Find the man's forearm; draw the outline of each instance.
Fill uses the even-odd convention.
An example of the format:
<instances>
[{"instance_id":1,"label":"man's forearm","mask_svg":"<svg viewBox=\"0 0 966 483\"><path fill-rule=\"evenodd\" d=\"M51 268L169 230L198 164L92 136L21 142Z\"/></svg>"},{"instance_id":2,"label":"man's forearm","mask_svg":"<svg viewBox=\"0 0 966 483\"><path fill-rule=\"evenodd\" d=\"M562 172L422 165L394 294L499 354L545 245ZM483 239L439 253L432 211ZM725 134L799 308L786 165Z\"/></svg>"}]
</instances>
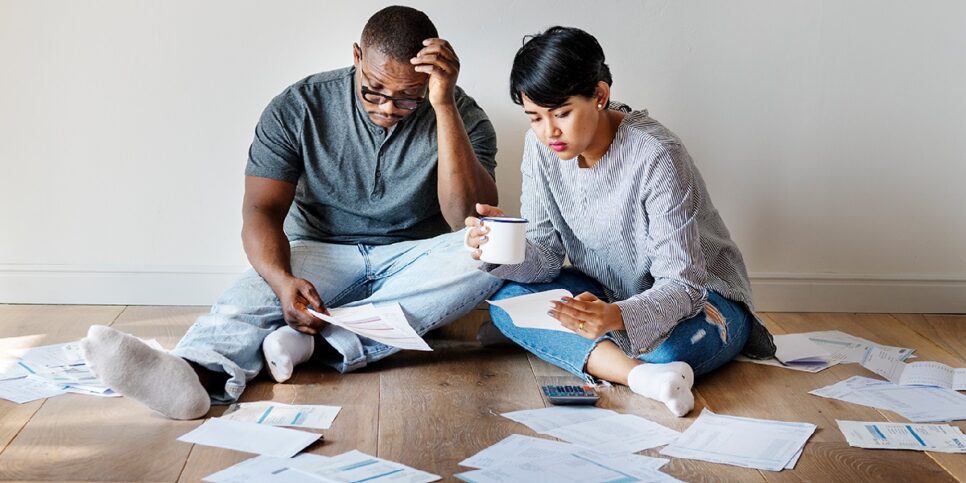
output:
<instances>
[{"instance_id":1,"label":"man's forearm","mask_svg":"<svg viewBox=\"0 0 966 483\"><path fill-rule=\"evenodd\" d=\"M497 187L493 179L481 165L475 155L458 111L454 104L436 109L438 136L438 194L442 213L449 225L455 229L462 226L465 218L474 214L474 204L479 203L498 205Z\"/></svg>"},{"instance_id":2,"label":"man's forearm","mask_svg":"<svg viewBox=\"0 0 966 483\"><path fill-rule=\"evenodd\" d=\"M255 211L245 215L242 233L243 245L249 261L253 267L266 281L275 290L280 281L292 276L291 269L290 248L288 240L280 224L266 214Z\"/></svg>"}]
</instances>

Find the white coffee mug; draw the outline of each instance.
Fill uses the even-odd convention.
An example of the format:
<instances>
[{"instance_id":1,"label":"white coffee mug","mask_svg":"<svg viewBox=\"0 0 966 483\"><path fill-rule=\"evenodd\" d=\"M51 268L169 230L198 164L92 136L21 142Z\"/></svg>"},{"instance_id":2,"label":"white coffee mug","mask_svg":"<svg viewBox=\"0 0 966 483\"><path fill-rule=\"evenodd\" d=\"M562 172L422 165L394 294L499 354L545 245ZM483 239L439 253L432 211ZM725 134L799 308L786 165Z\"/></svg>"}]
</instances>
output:
<instances>
[{"instance_id":1,"label":"white coffee mug","mask_svg":"<svg viewBox=\"0 0 966 483\"><path fill-rule=\"evenodd\" d=\"M521 264L525 258L525 232L527 220L523 218L500 216L502 217L485 217L481 219L482 225L490 230L486 234L487 240L479 247L482 252L480 259L485 262L495 264ZM470 230L468 229L465 237L464 244L468 250L476 250L469 246L468 242Z\"/></svg>"}]
</instances>

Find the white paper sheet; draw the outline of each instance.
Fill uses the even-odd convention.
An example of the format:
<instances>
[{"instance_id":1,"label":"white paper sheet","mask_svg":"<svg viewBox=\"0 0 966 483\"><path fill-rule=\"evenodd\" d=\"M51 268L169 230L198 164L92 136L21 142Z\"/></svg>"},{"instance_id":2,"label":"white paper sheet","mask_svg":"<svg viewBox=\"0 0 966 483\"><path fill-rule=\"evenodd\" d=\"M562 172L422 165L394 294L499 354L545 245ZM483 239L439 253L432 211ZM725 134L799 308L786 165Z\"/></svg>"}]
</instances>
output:
<instances>
[{"instance_id":1,"label":"white paper sheet","mask_svg":"<svg viewBox=\"0 0 966 483\"><path fill-rule=\"evenodd\" d=\"M547 291L530 294L499 300L488 300L489 303L506 311L514 324L519 327L561 331L571 333L576 333L562 326L558 320L550 316L547 312L552 308L549 302L560 301L562 297L573 297L572 293L564 289L555 289Z\"/></svg>"},{"instance_id":2,"label":"white paper sheet","mask_svg":"<svg viewBox=\"0 0 966 483\"><path fill-rule=\"evenodd\" d=\"M203 481L211 483L319 483L319 479L302 472L294 471L293 468L301 464L312 464L328 460L328 457L314 454L301 454L291 458L281 458L261 455L244 461L226 469L205 477Z\"/></svg>"},{"instance_id":3,"label":"white paper sheet","mask_svg":"<svg viewBox=\"0 0 966 483\"><path fill-rule=\"evenodd\" d=\"M527 426L539 433L544 433L555 428L617 415L616 412L591 406L551 406L551 407L502 413L502 416Z\"/></svg>"},{"instance_id":4,"label":"white paper sheet","mask_svg":"<svg viewBox=\"0 0 966 483\"><path fill-rule=\"evenodd\" d=\"M623 483L640 482L659 483L680 481L657 470L646 468L635 468L624 466L618 461L605 462L574 454L563 454L521 463L498 466L456 474L454 476L464 481L474 483L545 482L543 481L584 483L589 482L616 482Z\"/></svg>"},{"instance_id":5,"label":"white paper sheet","mask_svg":"<svg viewBox=\"0 0 966 483\"><path fill-rule=\"evenodd\" d=\"M321 438L320 434L311 433L290 429L229 420L218 418L211 418L194 430L179 437L179 441L277 457L291 457Z\"/></svg>"},{"instance_id":6,"label":"white paper sheet","mask_svg":"<svg viewBox=\"0 0 966 483\"><path fill-rule=\"evenodd\" d=\"M20 358L34 365L47 367L83 364L85 361L77 349L78 341L63 343L13 350L11 354Z\"/></svg>"},{"instance_id":7,"label":"white paper sheet","mask_svg":"<svg viewBox=\"0 0 966 483\"><path fill-rule=\"evenodd\" d=\"M903 386L884 381L855 376L837 384L811 391L810 394L836 399L895 412L914 422L940 422L966 419L966 396L947 388L920 386Z\"/></svg>"},{"instance_id":8,"label":"white paper sheet","mask_svg":"<svg viewBox=\"0 0 966 483\"><path fill-rule=\"evenodd\" d=\"M843 421L837 420L838 426L851 446L872 449L900 449L960 453L966 453L966 438L959 428L944 424L916 424L877 422Z\"/></svg>"},{"instance_id":9,"label":"white paper sheet","mask_svg":"<svg viewBox=\"0 0 966 483\"><path fill-rule=\"evenodd\" d=\"M634 453L647 449L668 444L676 439L681 434L676 431L636 415L624 414L620 414L612 416L560 427L544 432L558 438L605 454L622 453Z\"/></svg>"},{"instance_id":10,"label":"white paper sheet","mask_svg":"<svg viewBox=\"0 0 966 483\"><path fill-rule=\"evenodd\" d=\"M370 304L354 307L329 309L331 316L308 309L311 314L325 321L351 331L359 335L390 346L411 350L432 351L430 347L415 331L409 324L401 307L398 303L391 303L377 307Z\"/></svg>"},{"instance_id":11,"label":"white paper sheet","mask_svg":"<svg viewBox=\"0 0 966 483\"><path fill-rule=\"evenodd\" d=\"M734 359L734 361L755 363L755 364L772 366L799 371L813 373L819 372L832 366L824 362L804 364L806 363L787 365L783 364L775 358L765 359L753 359L739 354Z\"/></svg>"},{"instance_id":12,"label":"white paper sheet","mask_svg":"<svg viewBox=\"0 0 966 483\"><path fill-rule=\"evenodd\" d=\"M291 405L270 401L260 401L232 404L221 417L221 419L249 422L274 426L282 426L324 429L329 429L342 407L337 406L313 405Z\"/></svg>"},{"instance_id":13,"label":"white paper sheet","mask_svg":"<svg viewBox=\"0 0 966 483\"><path fill-rule=\"evenodd\" d=\"M371 456L356 450L354 450L317 463L299 464L295 469L332 483L353 483L357 482L376 483L390 482L397 483L426 483L440 480L439 476L394 462Z\"/></svg>"},{"instance_id":14,"label":"white paper sheet","mask_svg":"<svg viewBox=\"0 0 966 483\"><path fill-rule=\"evenodd\" d=\"M877 348L894 354L901 360L907 360L913 353L915 349L897 347L878 344L869 340L836 330L803 333L811 340L833 354L834 357L844 363L862 363L868 351Z\"/></svg>"},{"instance_id":15,"label":"white paper sheet","mask_svg":"<svg viewBox=\"0 0 966 483\"><path fill-rule=\"evenodd\" d=\"M780 471L788 466L814 432L815 428L814 424L764 420L721 415L717 415L705 409L698 418L677 440L661 450L661 454L675 457L693 459L773 471Z\"/></svg>"},{"instance_id":16,"label":"white paper sheet","mask_svg":"<svg viewBox=\"0 0 966 483\"><path fill-rule=\"evenodd\" d=\"M739 355L734 360L779 367L806 372L815 373L839 363L858 363L862 364L870 358L873 351L880 351L901 362L912 356L914 349L881 345L837 330L779 335L775 337L778 350L777 358L758 360ZM829 354L812 362L805 362L808 353L813 352L815 348ZM783 365L781 358L789 360L797 359L799 361Z\"/></svg>"},{"instance_id":17,"label":"white paper sheet","mask_svg":"<svg viewBox=\"0 0 966 483\"><path fill-rule=\"evenodd\" d=\"M7 360L0 360L0 381L22 378L30 374L31 372L22 362L16 359L11 359Z\"/></svg>"},{"instance_id":18,"label":"white paper sheet","mask_svg":"<svg viewBox=\"0 0 966 483\"><path fill-rule=\"evenodd\" d=\"M670 460L634 454L618 455L603 455L574 444L521 435L513 434L458 464L473 468L487 468L522 464L557 455L577 454L591 459L607 461L610 465L617 461L635 468L659 469Z\"/></svg>"},{"instance_id":19,"label":"white paper sheet","mask_svg":"<svg viewBox=\"0 0 966 483\"><path fill-rule=\"evenodd\" d=\"M954 368L940 362L928 361L923 361L908 363L903 362L893 353L877 348L869 352L862 366L892 382L900 385L933 386L957 390L966 390L966 368Z\"/></svg>"},{"instance_id":20,"label":"white paper sheet","mask_svg":"<svg viewBox=\"0 0 966 483\"><path fill-rule=\"evenodd\" d=\"M809 339L806 334L785 334L783 335L775 335L774 339L777 349L775 358L784 364L789 365L798 363L807 364L825 363L831 366L839 361L832 361L832 354L831 354Z\"/></svg>"},{"instance_id":21,"label":"white paper sheet","mask_svg":"<svg viewBox=\"0 0 966 483\"><path fill-rule=\"evenodd\" d=\"M21 404L44 398L60 395L66 393L61 387L51 384L45 381L27 377L0 381L0 398Z\"/></svg>"}]
</instances>

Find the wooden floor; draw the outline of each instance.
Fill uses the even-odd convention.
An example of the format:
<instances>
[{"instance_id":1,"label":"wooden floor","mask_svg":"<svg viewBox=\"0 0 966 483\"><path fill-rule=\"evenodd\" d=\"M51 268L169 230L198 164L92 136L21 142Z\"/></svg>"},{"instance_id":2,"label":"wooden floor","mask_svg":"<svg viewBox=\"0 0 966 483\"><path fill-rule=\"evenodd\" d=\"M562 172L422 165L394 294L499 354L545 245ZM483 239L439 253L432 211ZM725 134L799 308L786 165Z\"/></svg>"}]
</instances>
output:
<instances>
[{"instance_id":1,"label":"wooden floor","mask_svg":"<svg viewBox=\"0 0 966 483\"><path fill-rule=\"evenodd\" d=\"M340 405L343 409L322 442L309 448L312 453L332 455L355 449L432 472L452 482L454 473L467 470L456 463L512 433L535 435L527 428L498 415L504 412L545 406L534 377L563 373L516 348L483 349L474 341L475 328L487 315L479 310L428 339L435 352L402 352L360 372L343 375L318 367L300 367L290 384L274 384L260 376L244 394L242 401L271 400L289 403ZM966 455L849 448L834 420L905 421L892 413L809 395L807 391L868 372L856 364L839 365L814 375L735 361L696 383L696 407L688 418L673 419L662 405L632 394L625 387L605 388L600 406L639 415L679 430L685 429L704 406L720 414L816 423L818 427L795 470L768 472L674 458L663 470L685 481L966 481ZM0 481L195 481L252 456L247 454L178 442L176 438L199 425L200 421L169 421L124 398L108 399L70 394L22 405L0 400ZM157 338L170 349L198 315L208 310L202 307L46 306L0 305L0 350L78 340L91 324L106 324L144 338ZM966 366L966 316L863 314L772 314L763 315L774 334L835 328L885 344L916 348L920 360L936 360L958 367ZM218 416L225 407L214 407L210 415Z\"/></svg>"}]
</instances>

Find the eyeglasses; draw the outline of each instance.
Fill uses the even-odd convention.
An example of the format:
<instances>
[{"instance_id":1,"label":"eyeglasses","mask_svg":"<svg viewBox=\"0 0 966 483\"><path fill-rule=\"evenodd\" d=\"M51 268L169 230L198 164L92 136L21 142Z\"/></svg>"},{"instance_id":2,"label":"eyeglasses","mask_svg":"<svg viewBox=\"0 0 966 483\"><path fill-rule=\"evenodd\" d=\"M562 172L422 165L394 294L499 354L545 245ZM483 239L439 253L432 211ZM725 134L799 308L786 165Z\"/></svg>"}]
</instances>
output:
<instances>
[{"instance_id":1,"label":"eyeglasses","mask_svg":"<svg viewBox=\"0 0 966 483\"><path fill-rule=\"evenodd\" d=\"M425 99L424 97L414 98L397 97L391 96L370 90L367 86L363 85L361 87L362 96L366 101L377 105L381 105L388 101L392 101L393 105L397 108L407 110L412 110L419 106Z\"/></svg>"}]
</instances>

